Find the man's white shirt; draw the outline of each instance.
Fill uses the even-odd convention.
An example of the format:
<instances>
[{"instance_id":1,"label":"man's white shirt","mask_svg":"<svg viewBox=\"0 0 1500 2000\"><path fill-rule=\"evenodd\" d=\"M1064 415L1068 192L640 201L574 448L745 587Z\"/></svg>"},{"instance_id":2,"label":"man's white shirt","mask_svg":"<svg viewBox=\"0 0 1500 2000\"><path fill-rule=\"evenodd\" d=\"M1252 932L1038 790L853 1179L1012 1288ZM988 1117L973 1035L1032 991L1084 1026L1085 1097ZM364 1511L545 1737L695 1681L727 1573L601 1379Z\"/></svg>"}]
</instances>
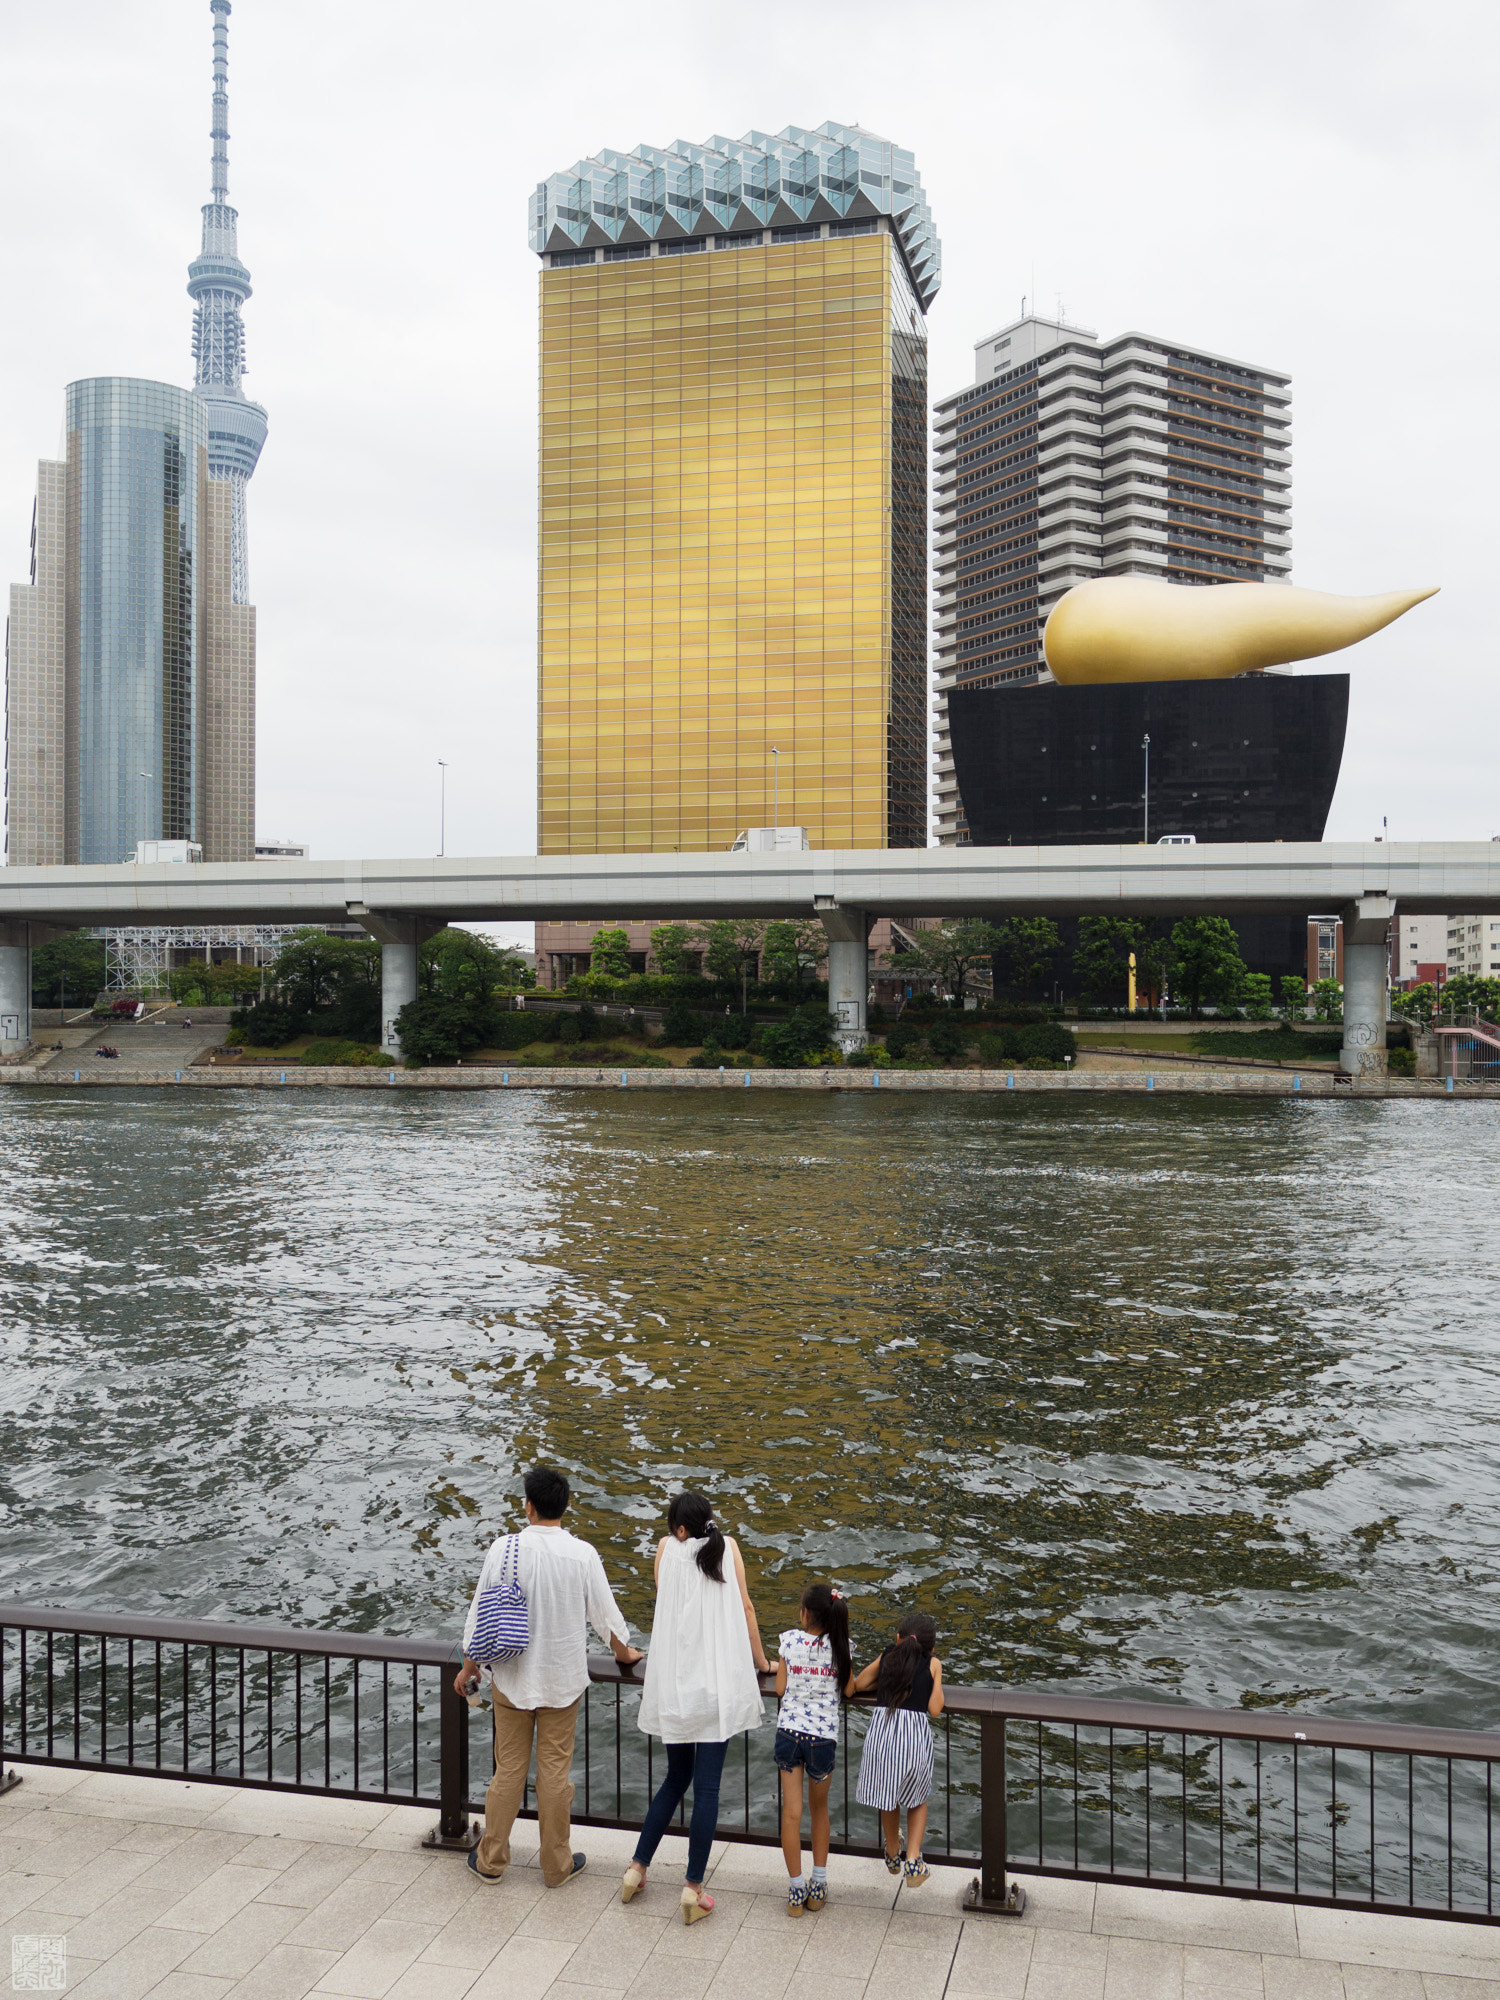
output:
<instances>
[{"instance_id":1,"label":"man's white shirt","mask_svg":"<svg viewBox=\"0 0 1500 2000\"><path fill-rule=\"evenodd\" d=\"M586 1626L591 1625L601 1639L628 1642L628 1630L611 1592L598 1550L561 1527L528 1525L518 1536L517 1579L528 1604L529 1644L519 1659L496 1661L490 1669L494 1687L519 1709L565 1708L582 1696L588 1685ZM487 1553L465 1626L464 1643L466 1653L477 1621L480 1595L510 1576L509 1535L496 1540Z\"/></svg>"}]
</instances>

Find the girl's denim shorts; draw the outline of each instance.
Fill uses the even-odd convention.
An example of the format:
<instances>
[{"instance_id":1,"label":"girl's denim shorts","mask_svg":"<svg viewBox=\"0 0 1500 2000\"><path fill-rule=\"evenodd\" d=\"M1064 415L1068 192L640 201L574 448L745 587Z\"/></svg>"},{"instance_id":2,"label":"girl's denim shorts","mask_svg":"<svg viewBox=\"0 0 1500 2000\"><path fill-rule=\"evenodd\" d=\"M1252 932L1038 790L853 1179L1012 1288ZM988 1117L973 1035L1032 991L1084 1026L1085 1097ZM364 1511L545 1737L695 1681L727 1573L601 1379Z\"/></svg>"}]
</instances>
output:
<instances>
[{"instance_id":1,"label":"girl's denim shorts","mask_svg":"<svg viewBox=\"0 0 1500 2000\"><path fill-rule=\"evenodd\" d=\"M778 1769L791 1772L805 1766L810 1781L819 1782L830 1777L835 1767L837 1748L836 1740L778 1728L775 1735L773 1754Z\"/></svg>"}]
</instances>

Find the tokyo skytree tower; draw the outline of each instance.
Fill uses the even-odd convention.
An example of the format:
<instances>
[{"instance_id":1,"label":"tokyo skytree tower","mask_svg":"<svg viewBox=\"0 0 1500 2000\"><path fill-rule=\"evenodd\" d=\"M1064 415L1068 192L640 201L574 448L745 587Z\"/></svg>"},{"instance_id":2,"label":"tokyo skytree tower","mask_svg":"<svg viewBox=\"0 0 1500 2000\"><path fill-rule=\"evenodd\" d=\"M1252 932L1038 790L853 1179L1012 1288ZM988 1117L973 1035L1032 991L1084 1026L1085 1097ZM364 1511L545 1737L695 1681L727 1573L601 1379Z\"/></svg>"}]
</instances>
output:
<instances>
[{"instance_id":1,"label":"tokyo skytree tower","mask_svg":"<svg viewBox=\"0 0 1500 2000\"><path fill-rule=\"evenodd\" d=\"M196 365L194 393L207 406L210 478L228 482L232 489L232 596L235 603L248 603L248 563L246 529L246 487L258 460L269 427L265 409L245 397L240 381L246 369L241 303L251 295L250 274L237 255L237 212L228 202L227 42L231 0L209 0L213 17L214 67L212 142L212 201L203 207L201 253L189 266L188 294L196 301L192 348Z\"/></svg>"}]
</instances>

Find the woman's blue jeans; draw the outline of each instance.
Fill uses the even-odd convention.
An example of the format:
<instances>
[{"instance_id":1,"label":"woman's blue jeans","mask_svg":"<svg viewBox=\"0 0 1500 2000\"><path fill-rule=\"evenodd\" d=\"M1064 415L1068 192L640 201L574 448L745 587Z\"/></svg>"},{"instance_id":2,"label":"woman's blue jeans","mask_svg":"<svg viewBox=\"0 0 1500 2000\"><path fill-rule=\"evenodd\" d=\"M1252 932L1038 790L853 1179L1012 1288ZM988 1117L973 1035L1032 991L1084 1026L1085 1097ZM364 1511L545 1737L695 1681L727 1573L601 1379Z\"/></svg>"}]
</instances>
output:
<instances>
[{"instance_id":1,"label":"woman's blue jeans","mask_svg":"<svg viewBox=\"0 0 1500 2000\"><path fill-rule=\"evenodd\" d=\"M728 1741L664 1745L668 1770L647 1811L633 1859L643 1867L648 1865L690 1786L693 1791L686 1881L702 1884L717 1825L719 1794Z\"/></svg>"}]
</instances>

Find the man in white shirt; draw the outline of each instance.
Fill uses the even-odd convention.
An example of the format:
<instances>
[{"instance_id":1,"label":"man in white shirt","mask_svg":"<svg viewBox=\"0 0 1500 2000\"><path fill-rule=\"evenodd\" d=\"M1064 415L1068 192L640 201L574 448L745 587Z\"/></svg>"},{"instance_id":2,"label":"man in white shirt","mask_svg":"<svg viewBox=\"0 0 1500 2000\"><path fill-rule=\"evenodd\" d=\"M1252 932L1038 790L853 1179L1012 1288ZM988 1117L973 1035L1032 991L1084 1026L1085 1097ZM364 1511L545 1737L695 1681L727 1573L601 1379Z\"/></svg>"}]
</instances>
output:
<instances>
[{"instance_id":1,"label":"man in white shirt","mask_svg":"<svg viewBox=\"0 0 1500 2000\"><path fill-rule=\"evenodd\" d=\"M467 1863L482 1880L499 1882L510 1859L510 1833L523 1799L535 1736L541 1868L548 1887L558 1887L586 1866L586 1856L571 1851L571 1770L578 1705L588 1686L586 1625L591 1625L623 1665L638 1662L643 1655L628 1643L628 1631L611 1592L598 1551L560 1526L571 1493L566 1478L553 1468L537 1466L524 1479L527 1526L517 1537L516 1574L527 1604L529 1640L519 1658L494 1662L490 1669L495 1715L495 1773L486 1794L485 1833ZM468 1656L482 1593L510 1573L509 1537L500 1537L487 1553L465 1627L463 1664L454 1685L463 1696L483 1670Z\"/></svg>"}]
</instances>

